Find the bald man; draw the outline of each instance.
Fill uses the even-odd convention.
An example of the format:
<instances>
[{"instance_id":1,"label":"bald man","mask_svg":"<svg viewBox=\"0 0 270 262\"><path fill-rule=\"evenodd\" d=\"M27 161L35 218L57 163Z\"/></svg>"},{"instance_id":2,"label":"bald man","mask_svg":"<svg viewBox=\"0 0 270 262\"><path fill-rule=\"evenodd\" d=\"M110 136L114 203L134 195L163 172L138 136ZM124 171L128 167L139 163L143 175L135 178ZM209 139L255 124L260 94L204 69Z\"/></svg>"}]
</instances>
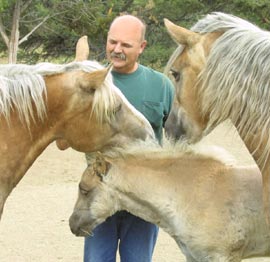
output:
<instances>
[{"instance_id":1,"label":"bald man","mask_svg":"<svg viewBox=\"0 0 270 262\"><path fill-rule=\"evenodd\" d=\"M163 127L171 108L174 94L174 89L172 84L166 76L154 70L142 65L138 61L139 57L143 52L146 46L147 42L145 38L146 27L142 20L132 15L125 15L115 18L110 27L107 38L106 49L107 59L114 64L112 72L114 84L119 88L133 106L143 114L151 124L155 133L156 139L162 144ZM116 254L119 246L119 251L121 262L148 262L152 261L152 256L158 233L158 227L135 216L125 211L120 211L109 218L95 229L92 236L86 238L84 248L84 262L116 262ZM138 174L143 184L143 174Z\"/></svg>"}]
</instances>

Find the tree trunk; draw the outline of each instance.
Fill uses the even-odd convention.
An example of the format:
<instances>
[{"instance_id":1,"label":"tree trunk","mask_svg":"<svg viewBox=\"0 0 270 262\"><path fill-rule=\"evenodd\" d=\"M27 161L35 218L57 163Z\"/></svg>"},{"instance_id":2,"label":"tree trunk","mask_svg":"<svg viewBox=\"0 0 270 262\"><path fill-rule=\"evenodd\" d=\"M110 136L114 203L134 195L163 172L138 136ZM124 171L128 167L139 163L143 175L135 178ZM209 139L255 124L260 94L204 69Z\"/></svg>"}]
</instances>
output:
<instances>
[{"instance_id":1,"label":"tree trunk","mask_svg":"<svg viewBox=\"0 0 270 262\"><path fill-rule=\"evenodd\" d=\"M10 63L14 63L14 65L17 61L17 56L19 40L19 24L20 14L21 0L17 0L14 8L12 24L12 29L9 43L8 50L9 57L8 62Z\"/></svg>"}]
</instances>

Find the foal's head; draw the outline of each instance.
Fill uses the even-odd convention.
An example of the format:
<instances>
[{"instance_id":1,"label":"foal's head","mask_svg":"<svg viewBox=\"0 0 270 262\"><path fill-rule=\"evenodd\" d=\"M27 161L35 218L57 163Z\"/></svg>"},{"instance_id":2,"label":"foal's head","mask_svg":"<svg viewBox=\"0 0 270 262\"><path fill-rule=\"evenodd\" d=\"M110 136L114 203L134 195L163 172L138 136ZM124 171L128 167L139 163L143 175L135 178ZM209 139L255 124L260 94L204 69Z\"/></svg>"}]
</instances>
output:
<instances>
[{"instance_id":1,"label":"foal's head","mask_svg":"<svg viewBox=\"0 0 270 262\"><path fill-rule=\"evenodd\" d=\"M71 230L74 235L79 236L84 236L91 235L92 230L98 225L104 221L113 214L117 211L117 202L114 198L115 193L110 195L110 189L103 181L106 177L111 165L102 156L97 156L95 163L87 168L84 172L82 176L81 180L79 184L79 189L77 201L75 205L74 210L71 216L69 221Z\"/></svg>"}]
</instances>

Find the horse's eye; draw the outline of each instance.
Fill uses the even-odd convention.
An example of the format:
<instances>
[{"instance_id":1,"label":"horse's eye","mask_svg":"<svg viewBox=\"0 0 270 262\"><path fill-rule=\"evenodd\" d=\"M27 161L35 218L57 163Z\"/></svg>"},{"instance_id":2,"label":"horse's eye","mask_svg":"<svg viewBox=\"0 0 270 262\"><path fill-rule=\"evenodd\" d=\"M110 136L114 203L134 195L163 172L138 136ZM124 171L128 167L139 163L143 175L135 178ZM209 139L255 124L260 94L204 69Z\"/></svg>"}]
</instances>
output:
<instances>
[{"instance_id":1,"label":"horse's eye","mask_svg":"<svg viewBox=\"0 0 270 262\"><path fill-rule=\"evenodd\" d=\"M179 72L175 70L171 69L170 72L174 78L176 80L174 81L179 81L180 77L180 72Z\"/></svg>"},{"instance_id":2,"label":"horse's eye","mask_svg":"<svg viewBox=\"0 0 270 262\"><path fill-rule=\"evenodd\" d=\"M113 115L114 115L121 110L122 106L122 104L119 104L118 106L113 109L112 114Z\"/></svg>"},{"instance_id":3,"label":"horse's eye","mask_svg":"<svg viewBox=\"0 0 270 262\"><path fill-rule=\"evenodd\" d=\"M87 196L87 194L91 191L89 191L85 189L79 184L79 190L81 194Z\"/></svg>"}]
</instances>

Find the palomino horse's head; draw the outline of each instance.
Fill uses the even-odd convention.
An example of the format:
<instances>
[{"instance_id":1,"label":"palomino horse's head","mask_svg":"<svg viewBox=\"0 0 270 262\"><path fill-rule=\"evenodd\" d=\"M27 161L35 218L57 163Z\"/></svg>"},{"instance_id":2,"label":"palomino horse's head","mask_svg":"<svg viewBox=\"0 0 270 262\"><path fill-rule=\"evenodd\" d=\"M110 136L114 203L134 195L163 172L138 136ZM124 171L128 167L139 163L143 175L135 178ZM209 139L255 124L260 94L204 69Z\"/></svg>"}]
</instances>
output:
<instances>
[{"instance_id":1,"label":"palomino horse's head","mask_svg":"<svg viewBox=\"0 0 270 262\"><path fill-rule=\"evenodd\" d=\"M122 94L119 89L114 86L112 80L109 69L102 69L101 66L96 64L93 68L89 67L84 70L92 73L79 72L75 73L71 73L70 80L64 82L70 84L77 86L77 96L74 92L72 103L73 107L77 107L81 113L70 119L66 125L66 131L56 141L58 147L63 150L70 146L79 151L94 151L104 149L104 150L111 146L120 145L130 140L137 139L145 139L149 137L153 138L154 136L152 128L144 116L133 107ZM76 48L76 54L75 61L84 61L85 64L89 54L89 48L87 36L83 36L77 43ZM74 99L74 95L76 95L77 103ZM71 113L75 109L70 109Z\"/></svg>"},{"instance_id":2,"label":"palomino horse's head","mask_svg":"<svg viewBox=\"0 0 270 262\"><path fill-rule=\"evenodd\" d=\"M113 194L109 196L108 190L105 189L106 185L103 181L106 177L111 165L102 155L98 154L95 162L86 169L83 174L79 186L79 194L74 209L73 213L70 218L69 222L72 233L78 236L87 236L92 234L92 230L98 225L106 220L106 218L114 214L117 210L117 201L114 201Z\"/></svg>"},{"instance_id":3,"label":"palomino horse's head","mask_svg":"<svg viewBox=\"0 0 270 262\"><path fill-rule=\"evenodd\" d=\"M202 115L199 94L200 81L199 76L205 65L208 54L212 44L221 33L200 34L176 25L165 18L165 25L169 33L173 39L178 45L178 47L171 56L164 72L171 77L174 83L176 91L175 100L171 113L167 119L166 132L177 139L178 134L171 130L172 126L171 124L175 118L178 118L178 128L181 132L185 132L187 137L192 140L196 140L200 139L207 123L207 115ZM182 116L180 120L177 114ZM181 115L179 113L179 106L180 108Z\"/></svg>"},{"instance_id":4,"label":"palomino horse's head","mask_svg":"<svg viewBox=\"0 0 270 262\"><path fill-rule=\"evenodd\" d=\"M65 149L68 145L79 151L86 152L95 151L108 148L112 146L120 145L134 139L145 139L148 137L153 137L153 132L149 123L127 100L117 87L114 86L110 72L97 63L89 61L82 62L73 62L68 66L78 68L62 74L55 74L50 76L46 76L45 80L48 92L61 92L62 99L66 105L62 110L61 117L57 119L56 126L56 140L61 142L57 144L61 150L65 140ZM49 112L52 111L52 116L55 115L53 110L58 110L59 106L53 99L48 103Z\"/></svg>"},{"instance_id":5,"label":"palomino horse's head","mask_svg":"<svg viewBox=\"0 0 270 262\"><path fill-rule=\"evenodd\" d=\"M174 99L171 111L170 112L169 118L167 119L165 123L165 127L166 135L171 141L176 142L181 139L182 135L184 138L187 128L188 127L184 127L184 123L187 124L187 121L184 121L185 114L183 114L183 110L178 104L178 103L177 99Z\"/></svg>"},{"instance_id":6,"label":"palomino horse's head","mask_svg":"<svg viewBox=\"0 0 270 262\"><path fill-rule=\"evenodd\" d=\"M253 155L260 167L263 167L270 156L270 137L268 131L270 127L270 113L269 109L270 89L269 73L270 69L270 33L243 19L227 14L216 12L205 16L200 20L189 30L176 25L165 19L165 25L170 35L179 45L167 64L166 72L170 72L174 79L176 90L176 97L178 104L181 108L181 114L186 116L182 119L184 129L186 129L188 137L199 138L203 132L207 134L220 123L227 119L231 120L250 151Z\"/></svg>"}]
</instances>

